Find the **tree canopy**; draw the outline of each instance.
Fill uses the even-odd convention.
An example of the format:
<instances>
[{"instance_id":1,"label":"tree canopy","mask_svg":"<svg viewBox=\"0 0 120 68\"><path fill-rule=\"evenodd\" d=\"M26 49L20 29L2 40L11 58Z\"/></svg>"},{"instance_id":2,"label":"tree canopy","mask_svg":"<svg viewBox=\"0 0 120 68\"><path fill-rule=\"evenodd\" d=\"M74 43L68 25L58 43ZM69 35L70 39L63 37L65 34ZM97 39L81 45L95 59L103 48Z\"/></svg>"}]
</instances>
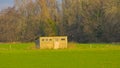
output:
<instances>
[{"instance_id":1,"label":"tree canopy","mask_svg":"<svg viewBox=\"0 0 120 68\"><path fill-rule=\"evenodd\" d=\"M13 42L17 41L26 42L33 41L39 37L42 36L56 36L67 35L69 39L69 41L82 42L120 42L120 0L14 0L15 5L14 6L14 7L3 10L0 13L0 42Z\"/></svg>"}]
</instances>

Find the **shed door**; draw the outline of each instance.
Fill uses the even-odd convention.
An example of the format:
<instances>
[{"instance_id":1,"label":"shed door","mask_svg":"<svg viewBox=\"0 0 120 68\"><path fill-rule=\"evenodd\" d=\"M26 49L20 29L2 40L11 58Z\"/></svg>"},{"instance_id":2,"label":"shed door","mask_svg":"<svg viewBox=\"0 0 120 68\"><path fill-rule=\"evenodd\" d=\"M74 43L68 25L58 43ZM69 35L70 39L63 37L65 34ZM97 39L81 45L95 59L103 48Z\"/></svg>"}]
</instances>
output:
<instances>
[{"instance_id":1,"label":"shed door","mask_svg":"<svg viewBox=\"0 0 120 68\"><path fill-rule=\"evenodd\" d=\"M56 38L54 40L54 49L59 49L60 43L59 44L59 40L60 39Z\"/></svg>"}]
</instances>

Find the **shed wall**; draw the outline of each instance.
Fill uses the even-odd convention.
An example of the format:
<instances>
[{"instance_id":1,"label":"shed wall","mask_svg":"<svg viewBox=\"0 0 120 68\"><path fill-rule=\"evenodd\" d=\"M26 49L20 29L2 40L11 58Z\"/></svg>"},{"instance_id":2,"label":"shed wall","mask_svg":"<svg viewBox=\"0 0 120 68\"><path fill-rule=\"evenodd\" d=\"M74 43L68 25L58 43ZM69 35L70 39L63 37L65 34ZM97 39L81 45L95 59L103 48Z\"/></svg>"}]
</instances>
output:
<instances>
[{"instance_id":1,"label":"shed wall","mask_svg":"<svg viewBox=\"0 0 120 68\"><path fill-rule=\"evenodd\" d=\"M68 40L67 42L67 36L63 36L65 37L40 37L40 49L56 49L60 48L61 49L67 48L67 44Z\"/></svg>"}]
</instances>

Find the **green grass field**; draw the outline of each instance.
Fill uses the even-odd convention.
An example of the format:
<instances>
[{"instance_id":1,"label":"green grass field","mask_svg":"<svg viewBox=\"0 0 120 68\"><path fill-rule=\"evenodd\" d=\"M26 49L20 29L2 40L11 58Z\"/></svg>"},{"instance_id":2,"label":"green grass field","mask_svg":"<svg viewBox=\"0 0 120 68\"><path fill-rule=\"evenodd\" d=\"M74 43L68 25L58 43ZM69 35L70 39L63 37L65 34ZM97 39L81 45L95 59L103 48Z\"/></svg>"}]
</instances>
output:
<instances>
[{"instance_id":1,"label":"green grass field","mask_svg":"<svg viewBox=\"0 0 120 68\"><path fill-rule=\"evenodd\" d=\"M69 43L69 47L68 49L52 50L43 50L35 49L34 45L36 44L32 43L12 43L14 44L9 43L7 44L1 43L0 46L0 68L120 68L120 44L83 44Z\"/></svg>"}]
</instances>

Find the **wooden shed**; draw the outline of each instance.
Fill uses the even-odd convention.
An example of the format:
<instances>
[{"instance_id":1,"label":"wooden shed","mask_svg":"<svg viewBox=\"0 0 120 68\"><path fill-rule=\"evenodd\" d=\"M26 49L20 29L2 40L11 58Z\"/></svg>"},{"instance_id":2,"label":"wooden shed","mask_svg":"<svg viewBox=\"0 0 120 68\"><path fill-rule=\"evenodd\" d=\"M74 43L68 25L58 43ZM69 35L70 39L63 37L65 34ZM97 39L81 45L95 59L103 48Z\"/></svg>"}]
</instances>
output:
<instances>
[{"instance_id":1,"label":"wooden shed","mask_svg":"<svg viewBox=\"0 0 120 68\"><path fill-rule=\"evenodd\" d=\"M67 37L68 36L58 36L56 37L40 37L40 49L62 49L67 48L67 42L68 44Z\"/></svg>"}]
</instances>

